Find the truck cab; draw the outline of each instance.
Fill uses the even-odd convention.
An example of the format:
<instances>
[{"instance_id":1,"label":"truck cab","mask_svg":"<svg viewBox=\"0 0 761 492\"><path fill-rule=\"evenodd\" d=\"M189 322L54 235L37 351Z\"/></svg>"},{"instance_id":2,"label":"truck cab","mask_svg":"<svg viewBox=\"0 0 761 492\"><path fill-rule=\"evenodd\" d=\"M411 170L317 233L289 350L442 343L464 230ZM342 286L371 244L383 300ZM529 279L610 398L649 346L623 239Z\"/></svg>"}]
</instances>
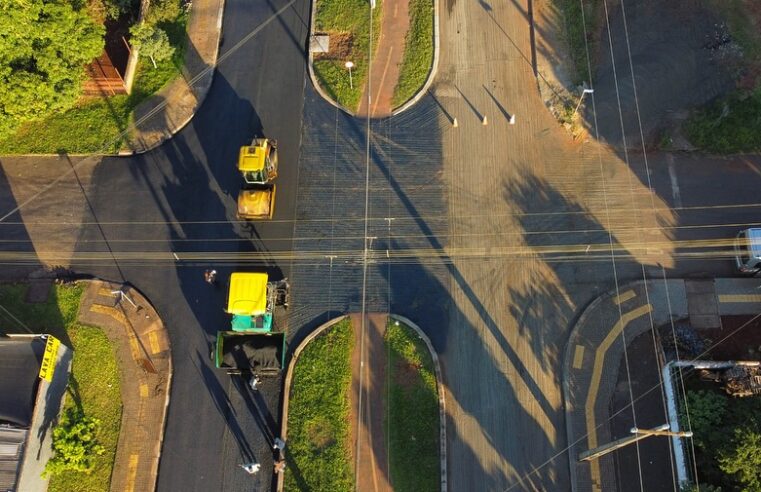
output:
<instances>
[{"instance_id":1,"label":"truck cab","mask_svg":"<svg viewBox=\"0 0 761 492\"><path fill-rule=\"evenodd\" d=\"M739 232L734 243L736 265L739 272L748 275L755 275L761 272L761 228L750 228Z\"/></svg>"}]
</instances>

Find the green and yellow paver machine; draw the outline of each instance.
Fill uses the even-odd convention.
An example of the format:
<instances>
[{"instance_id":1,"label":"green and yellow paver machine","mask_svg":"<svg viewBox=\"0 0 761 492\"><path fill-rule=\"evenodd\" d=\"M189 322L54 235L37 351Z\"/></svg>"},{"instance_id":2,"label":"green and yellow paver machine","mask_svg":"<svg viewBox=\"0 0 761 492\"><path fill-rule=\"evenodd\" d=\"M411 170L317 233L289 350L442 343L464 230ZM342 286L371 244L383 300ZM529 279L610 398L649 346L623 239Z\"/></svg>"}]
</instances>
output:
<instances>
[{"instance_id":1,"label":"green and yellow paver machine","mask_svg":"<svg viewBox=\"0 0 761 492\"><path fill-rule=\"evenodd\" d=\"M231 329L218 332L212 355L216 368L224 369L230 374L249 373L259 375L277 374L284 368L285 358L285 333L274 329L274 313L278 307L287 307L289 300L289 286L286 279L270 283L267 273L252 273L236 272L231 275L230 280L226 312L232 315Z\"/></svg>"}]
</instances>

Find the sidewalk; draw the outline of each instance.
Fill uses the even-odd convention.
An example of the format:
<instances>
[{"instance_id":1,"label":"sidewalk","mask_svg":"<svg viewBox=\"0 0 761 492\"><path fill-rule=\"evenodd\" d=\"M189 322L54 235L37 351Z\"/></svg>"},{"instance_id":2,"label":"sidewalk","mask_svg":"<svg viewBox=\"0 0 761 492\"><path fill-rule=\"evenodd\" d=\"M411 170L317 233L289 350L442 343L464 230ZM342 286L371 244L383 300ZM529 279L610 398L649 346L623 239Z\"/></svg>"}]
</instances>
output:
<instances>
[{"instance_id":1,"label":"sidewalk","mask_svg":"<svg viewBox=\"0 0 761 492\"><path fill-rule=\"evenodd\" d=\"M387 436L384 431L384 411L387 388L386 377L387 354L384 349L384 337L388 316L380 313L367 313L364 337L362 331L362 315L356 312L350 315L354 334L354 350L352 356L352 379L350 395L350 413L352 417L353 458L355 467L356 491L392 492L388 456L386 445ZM358 403L362 398L361 414L357 415Z\"/></svg>"},{"instance_id":2,"label":"sidewalk","mask_svg":"<svg viewBox=\"0 0 761 492\"><path fill-rule=\"evenodd\" d=\"M133 113L135 127L127 138L121 154L126 155L146 152L160 145L184 127L190 120L203 102L211 87L218 55L224 7L224 0L193 0L187 32L187 43L183 69L180 77L137 106Z\"/></svg>"},{"instance_id":3,"label":"sidewalk","mask_svg":"<svg viewBox=\"0 0 761 492\"><path fill-rule=\"evenodd\" d=\"M369 114L370 118L378 118L390 116L393 108L392 99L399 77L400 68L405 50L405 40L409 27L409 0L385 0L382 4L383 12L377 50L373 57L370 74L364 86L357 117L365 117ZM370 105L367 98L368 85L371 90Z\"/></svg>"},{"instance_id":4,"label":"sidewalk","mask_svg":"<svg viewBox=\"0 0 761 492\"><path fill-rule=\"evenodd\" d=\"M619 287L618 294L610 292L597 298L583 313L573 328L566 350L563 368L563 379L572 491L619 491L613 453L593 461L581 463L577 460L579 453L611 441L610 408L611 400L616 390L620 364L624 350L623 333L627 344L631 343L638 335L676 319L689 318L694 323L725 315L757 314L761 308L761 294L758 289L759 281L755 279L739 278L692 281L677 280L637 282Z\"/></svg>"},{"instance_id":5,"label":"sidewalk","mask_svg":"<svg viewBox=\"0 0 761 492\"><path fill-rule=\"evenodd\" d=\"M141 294L129 286L97 281L89 281L81 300L78 320L83 323L100 327L114 344L120 371L122 404L122 419L110 490L116 492L127 492L140 491L151 492L155 490L166 416L172 372L170 345L167 331L155 310ZM124 296L112 293L120 290L124 292Z\"/></svg>"}]
</instances>

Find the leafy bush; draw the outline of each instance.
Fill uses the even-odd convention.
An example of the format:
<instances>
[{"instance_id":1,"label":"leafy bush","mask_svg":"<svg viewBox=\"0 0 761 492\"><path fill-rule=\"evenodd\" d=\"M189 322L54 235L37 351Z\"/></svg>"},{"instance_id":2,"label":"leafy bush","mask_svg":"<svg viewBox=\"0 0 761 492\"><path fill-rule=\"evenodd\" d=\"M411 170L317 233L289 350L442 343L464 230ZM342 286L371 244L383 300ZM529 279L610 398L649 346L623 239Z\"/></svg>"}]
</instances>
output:
<instances>
[{"instance_id":1,"label":"leafy bush","mask_svg":"<svg viewBox=\"0 0 761 492\"><path fill-rule=\"evenodd\" d=\"M689 411L689 421L694 435L693 440L694 444L704 450L710 450L712 446L721 440L720 425L726 413L727 407L727 397L719 393L703 390L687 392L687 403ZM687 422L686 418L687 410L683 405L681 413L683 417L682 422Z\"/></svg>"},{"instance_id":2,"label":"leafy bush","mask_svg":"<svg viewBox=\"0 0 761 492\"><path fill-rule=\"evenodd\" d=\"M688 120L685 125L686 134L691 142L696 146L706 151L723 154L743 152L752 152L761 150L761 89L757 89L753 94L743 95L738 92L715 102L695 112Z\"/></svg>"},{"instance_id":3,"label":"leafy bush","mask_svg":"<svg viewBox=\"0 0 761 492\"><path fill-rule=\"evenodd\" d=\"M757 429L747 428L736 428L732 440L731 446L720 453L719 462L721 470L728 474L733 475L745 491L761 491L761 433Z\"/></svg>"},{"instance_id":4,"label":"leafy bush","mask_svg":"<svg viewBox=\"0 0 761 492\"><path fill-rule=\"evenodd\" d=\"M70 407L64 414L60 421L53 431L53 446L54 456L47 462L43 476L57 475L67 471L75 471L88 473L93 470L95 456L103 454L106 449L96 441L95 435L100 422L97 418L86 417L82 411Z\"/></svg>"},{"instance_id":5,"label":"leafy bush","mask_svg":"<svg viewBox=\"0 0 761 492\"><path fill-rule=\"evenodd\" d=\"M726 490L761 491L761 422L758 417L761 412L761 397L734 398L726 396L717 389L687 390L687 399L695 449L695 465L698 471L701 484L700 491L709 490L708 485ZM685 409L684 405L681 410L680 420L683 428L687 428Z\"/></svg>"}]
</instances>

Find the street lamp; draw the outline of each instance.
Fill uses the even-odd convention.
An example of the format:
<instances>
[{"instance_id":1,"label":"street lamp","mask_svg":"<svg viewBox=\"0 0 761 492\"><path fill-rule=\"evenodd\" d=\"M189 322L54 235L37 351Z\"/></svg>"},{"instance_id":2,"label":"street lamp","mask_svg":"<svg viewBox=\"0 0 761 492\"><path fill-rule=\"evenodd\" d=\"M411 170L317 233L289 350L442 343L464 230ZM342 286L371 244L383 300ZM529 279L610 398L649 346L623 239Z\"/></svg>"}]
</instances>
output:
<instances>
[{"instance_id":1,"label":"street lamp","mask_svg":"<svg viewBox=\"0 0 761 492\"><path fill-rule=\"evenodd\" d=\"M585 89L587 88L583 89L582 94L578 103L572 115L572 119L574 117L577 112L582 102L585 95L588 94L593 94L595 90L591 89Z\"/></svg>"},{"instance_id":2,"label":"street lamp","mask_svg":"<svg viewBox=\"0 0 761 492\"><path fill-rule=\"evenodd\" d=\"M353 89L352 71L350 70L352 69L354 65L353 62L349 61L348 60L345 64L345 66L348 70L349 72L350 84L350 88Z\"/></svg>"}]
</instances>

